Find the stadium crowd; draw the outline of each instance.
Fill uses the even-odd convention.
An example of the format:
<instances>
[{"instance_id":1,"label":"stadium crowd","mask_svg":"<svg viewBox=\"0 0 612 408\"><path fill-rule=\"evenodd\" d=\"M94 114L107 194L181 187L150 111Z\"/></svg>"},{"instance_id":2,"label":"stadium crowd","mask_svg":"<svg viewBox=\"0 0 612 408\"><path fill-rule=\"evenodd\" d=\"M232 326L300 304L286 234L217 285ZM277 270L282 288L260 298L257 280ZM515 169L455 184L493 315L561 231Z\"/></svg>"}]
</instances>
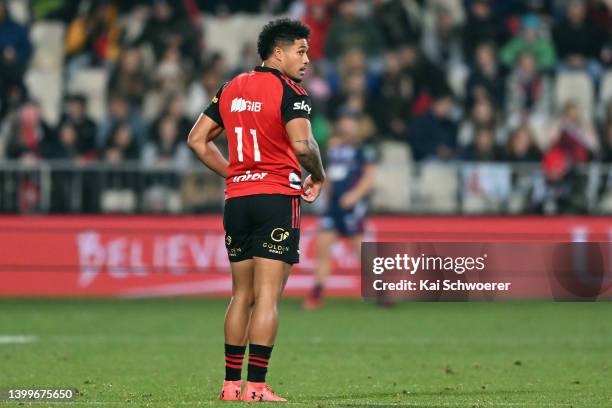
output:
<instances>
[{"instance_id":1,"label":"stadium crowd","mask_svg":"<svg viewBox=\"0 0 612 408\"><path fill-rule=\"evenodd\" d=\"M386 142L405 147L414 162L501 162L538 163L555 198L568 211L585 212L583 179L576 171L583 163L612 163L612 6L605 0L263 0L256 1L150 0L123 2L107 0L33 0L24 10L22 1L0 0L0 159L32 163L46 159L82 164L136 161L147 168L183 170L195 163L184 141L192 124L221 83L258 64L254 41L242 45L237 64L229 64L226 55L210 43L206 19L229 21L240 13L289 16L303 20L312 30L309 55L312 64L304 83L313 101L313 131L322 148L334 136L336 119L349 114L358 121L362 141L376 147ZM28 80L37 50L31 38L35 23L50 21L62 24L59 101L39 101L36 87L52 85ZM81 72L102 71L103 84L82 81ZM101 106L92 106L96 88L105 94ZM163 180L165 186L178 189L178 177ZM55 116L45 113L45 103L49 111L59 109Z\"/></svg>"}]
</instances>

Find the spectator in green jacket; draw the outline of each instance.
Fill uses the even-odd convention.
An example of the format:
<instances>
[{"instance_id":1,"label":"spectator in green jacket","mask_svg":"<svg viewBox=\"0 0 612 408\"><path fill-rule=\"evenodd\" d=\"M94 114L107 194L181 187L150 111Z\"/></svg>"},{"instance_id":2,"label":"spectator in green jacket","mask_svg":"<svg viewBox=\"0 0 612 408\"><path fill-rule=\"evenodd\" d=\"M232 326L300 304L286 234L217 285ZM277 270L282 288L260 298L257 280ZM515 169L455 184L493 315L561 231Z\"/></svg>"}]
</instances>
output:
<instances>
[{"instance_id":1,"label":"spectator in green jacket","mask_svg":"<svg viewBox=\"0 0 612 408\"><path fill-rule=\"evenodd\" d=\"M551 70L556 62L556 53L552 41L542 34L542 29L539 17L535 15L528 15L522 18L520 34L509 41L501 50L500 57L503 63L507 66L513 66L520 57L527 52L535 57L538 69L543 70Z\"/></svg>"}]
</instances>

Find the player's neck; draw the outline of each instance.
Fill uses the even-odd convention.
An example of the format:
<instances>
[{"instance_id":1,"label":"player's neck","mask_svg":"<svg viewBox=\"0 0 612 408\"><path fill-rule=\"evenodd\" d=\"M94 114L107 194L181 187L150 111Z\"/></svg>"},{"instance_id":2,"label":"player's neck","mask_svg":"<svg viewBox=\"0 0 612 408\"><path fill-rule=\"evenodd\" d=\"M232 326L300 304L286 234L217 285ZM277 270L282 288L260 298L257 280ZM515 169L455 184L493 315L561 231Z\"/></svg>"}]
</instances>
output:
<instances>
[{"instance_id":1,"label":"player's neck","mask_svg":"<svg viewBox=\"0 0 612 408\"><path fill-rule=\"evenodd\" d=\"M275 69L282 73L284 73L280 66L276 63L273 61L269 60L265 60L264 62L263 60L262 67L263 67Z\"/></svg>"}]
</instances>

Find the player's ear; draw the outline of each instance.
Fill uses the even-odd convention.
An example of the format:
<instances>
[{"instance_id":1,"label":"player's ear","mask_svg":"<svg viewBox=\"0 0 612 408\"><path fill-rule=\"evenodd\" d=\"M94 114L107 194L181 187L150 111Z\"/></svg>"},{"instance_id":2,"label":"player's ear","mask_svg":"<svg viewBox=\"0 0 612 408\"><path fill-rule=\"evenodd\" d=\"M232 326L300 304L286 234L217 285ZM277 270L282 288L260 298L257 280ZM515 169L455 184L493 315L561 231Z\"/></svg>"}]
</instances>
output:
<instances>
[{"instance_id":1,"label":"player's ear","mask_svg":"<svg viewBox=\"0 0 612 408\"><path fill-rule=\"evenodd\" d=\"M281 61L283 60L283 54L284 52L282 48L277 46L278 47L274 47L273 53L274 57L278 60Z\"/></svg>"}]
</instances>

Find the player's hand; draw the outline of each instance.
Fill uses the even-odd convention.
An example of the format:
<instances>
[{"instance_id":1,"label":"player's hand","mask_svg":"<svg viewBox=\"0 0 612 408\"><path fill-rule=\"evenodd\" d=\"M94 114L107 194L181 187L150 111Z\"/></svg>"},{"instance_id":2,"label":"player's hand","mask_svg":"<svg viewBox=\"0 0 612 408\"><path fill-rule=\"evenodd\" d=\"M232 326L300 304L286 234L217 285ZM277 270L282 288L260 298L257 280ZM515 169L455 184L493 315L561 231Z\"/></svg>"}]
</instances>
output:
<instances>
[{"instance_id":1,"label":"player's hand","mask_svg":"<svg viewBox=\"0 0 612 408\"><path fill-rule=\"evenodd\" d=\"M355 204L359 201L359 197L355 194L350 191L340 197L340 204L343 209L349 209L355 206Z\"/></svg>"},{"instance_id":2,"label":"player's hand","mask_svg":"<svg viewBox=\"0 0 612 408\"><path fill-rule=\"evenodd\" d=\"M322 186L322 182L315 182L310 175L304 180L303 186L303 192L301 198L307 202L312 203L317 199L320 194Z\"/></svg>"}]
</instances>

